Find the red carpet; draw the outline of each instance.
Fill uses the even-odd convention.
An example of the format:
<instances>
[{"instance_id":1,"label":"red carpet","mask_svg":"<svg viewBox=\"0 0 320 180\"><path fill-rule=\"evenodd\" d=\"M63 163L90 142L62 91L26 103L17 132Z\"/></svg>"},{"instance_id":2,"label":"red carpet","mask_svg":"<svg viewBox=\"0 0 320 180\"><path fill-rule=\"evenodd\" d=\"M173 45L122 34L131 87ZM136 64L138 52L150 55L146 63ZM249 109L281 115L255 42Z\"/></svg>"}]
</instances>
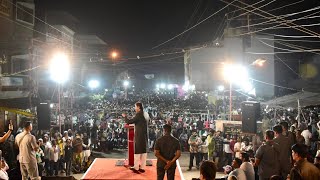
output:
<instances>
[{"instance_id":1,"label":"red carpet","mask_svg":"<svg viewBox=\"0 0 320 180\"><path fill-rule=\"evenodd\" d=\"M133 173L132 171L127 168L123 166L115 166L117 159L97 158L96 158L87 171L83 176L81 179L84 180L128 180L126 179L135 180L156 180L157 178L156 167L156 160L152 160L153 162L153 166L147 166L145 170L147 171L145 173L137 174ZM183 176L178 162L177 165L175 176L175 180L179 180L183 179Z\"/></svg>"}]
</instances>

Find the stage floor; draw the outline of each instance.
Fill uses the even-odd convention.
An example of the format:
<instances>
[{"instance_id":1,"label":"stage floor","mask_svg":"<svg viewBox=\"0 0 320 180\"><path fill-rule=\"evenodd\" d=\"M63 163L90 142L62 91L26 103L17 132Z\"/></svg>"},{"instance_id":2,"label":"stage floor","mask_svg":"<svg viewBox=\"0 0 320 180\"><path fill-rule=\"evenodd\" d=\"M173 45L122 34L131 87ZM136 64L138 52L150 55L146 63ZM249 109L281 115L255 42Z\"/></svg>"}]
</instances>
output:
<instances>
[{"instance_id":1,"label":"stage floor","mask_svg":"<svg viewBox=\"0 0 320 180\"><path fill-rule=\"evenodd\" d=\"M115 165L118 160L119 159L100 158L96 158L87 171L82 177L81 179L84 180L129 180L127 179L134 180L155 180L157 179L156 164L156 159L152 160L153 164L153 166L148 166L146 167L146 171L145 173L137 174L133 173L131 170L124 166L117 166ZM175 180L180 180L184 179L182 173L179 163L178 161L175 176Z\"/></svg>"}]
</instances>

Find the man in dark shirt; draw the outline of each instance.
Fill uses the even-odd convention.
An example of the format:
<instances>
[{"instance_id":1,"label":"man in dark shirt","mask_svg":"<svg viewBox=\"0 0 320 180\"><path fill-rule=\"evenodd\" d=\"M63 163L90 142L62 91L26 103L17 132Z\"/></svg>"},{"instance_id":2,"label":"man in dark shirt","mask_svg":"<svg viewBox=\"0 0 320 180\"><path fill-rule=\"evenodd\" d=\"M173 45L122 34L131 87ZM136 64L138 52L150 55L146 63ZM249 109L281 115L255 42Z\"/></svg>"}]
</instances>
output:
<instances>
[{"instance_id":1,"label":"man in dark shirt","mask_svg":"<svg viewBox=\"0 0 320 180\"><path fill-rule=\"evenodd\" d=\"M66 141L67 144L66 145L64 151L65 151L64 154L64 159L66 163L66 176L69 176L71 172L72 159L73 155L73 149L71 145L71 139L68 138Z\"/></svg>"},{"instance_id":2,"label":"man in dark shirt","mask_svg":"<svg viewBox=\"0 0 320 180\"><path fill-rule=\"evenodd\" d=\"M180 145L179 140L172 136L171 133L171 126L167 124L163 126L164 130L164 136L160 137L156 142L155 147L155 155L157 158L157 180L163 180L166 170L167 172L167 179L170 180L174 180L176 165L176 160L181 156Z\"/></svg>"}]
</instances>

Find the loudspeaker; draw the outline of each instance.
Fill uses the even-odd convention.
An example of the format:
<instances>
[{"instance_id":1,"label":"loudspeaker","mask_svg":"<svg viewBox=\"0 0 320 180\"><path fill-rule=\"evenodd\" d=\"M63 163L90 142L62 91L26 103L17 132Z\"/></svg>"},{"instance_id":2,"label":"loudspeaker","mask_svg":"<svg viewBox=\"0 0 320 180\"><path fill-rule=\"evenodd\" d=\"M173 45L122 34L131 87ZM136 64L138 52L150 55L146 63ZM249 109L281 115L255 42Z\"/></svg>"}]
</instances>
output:
<instances>
[{"instance_id":1,"label":"loudspeaker","mask_svg":"<svg viewBox=\"0 0 320 180\"><path fill-rule=\"evenodd\" d=\"M50 123L51 125L50 118L50 108L49 103L40 103L39 105L38 103L37 110L38 128L38 130L49 130L50 128Z\"/></svg>"},{"instance_id":2,"label":"loudspeaker","mask_svg":"<svg viewBox=\"0 0 320 180\"><path fill-rule=\"evenodd\" d=\"M241 103L242 117L242 133L253 133L255 134L257 130L257 122L260 117L260 103L258 102L250 101L246 101Z\"/></svg>"}]
</instances>

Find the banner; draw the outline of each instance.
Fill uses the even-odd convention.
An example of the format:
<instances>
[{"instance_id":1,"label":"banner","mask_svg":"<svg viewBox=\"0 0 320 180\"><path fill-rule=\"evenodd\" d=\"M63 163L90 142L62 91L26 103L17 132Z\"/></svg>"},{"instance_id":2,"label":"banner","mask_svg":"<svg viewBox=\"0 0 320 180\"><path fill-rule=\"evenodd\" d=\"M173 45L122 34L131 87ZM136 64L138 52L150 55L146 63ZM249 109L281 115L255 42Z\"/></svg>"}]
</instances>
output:
<instances>
[{"instance_id":1,"label":"banner","mask_svg":"<svg viewBox=\"0 0 320 180\"><path fill-rule=\"evenodd\" d=\"M26 112L25 110L10 108L4 107L0 107L0 110L11 112L18 114L25 115L23 116L30 117L35 117L35 115L29 112Z\"/></svg>"},{"instance_id":2,"label":"banner","mask_svg":"<svg viewBox=\"0 0 320 180\"><path fill-rule=\"evenodd\" d=\"M153 79L154 78L154 74L146 74L144 75L146 79Z\"/></svg>"}]
</instances>

